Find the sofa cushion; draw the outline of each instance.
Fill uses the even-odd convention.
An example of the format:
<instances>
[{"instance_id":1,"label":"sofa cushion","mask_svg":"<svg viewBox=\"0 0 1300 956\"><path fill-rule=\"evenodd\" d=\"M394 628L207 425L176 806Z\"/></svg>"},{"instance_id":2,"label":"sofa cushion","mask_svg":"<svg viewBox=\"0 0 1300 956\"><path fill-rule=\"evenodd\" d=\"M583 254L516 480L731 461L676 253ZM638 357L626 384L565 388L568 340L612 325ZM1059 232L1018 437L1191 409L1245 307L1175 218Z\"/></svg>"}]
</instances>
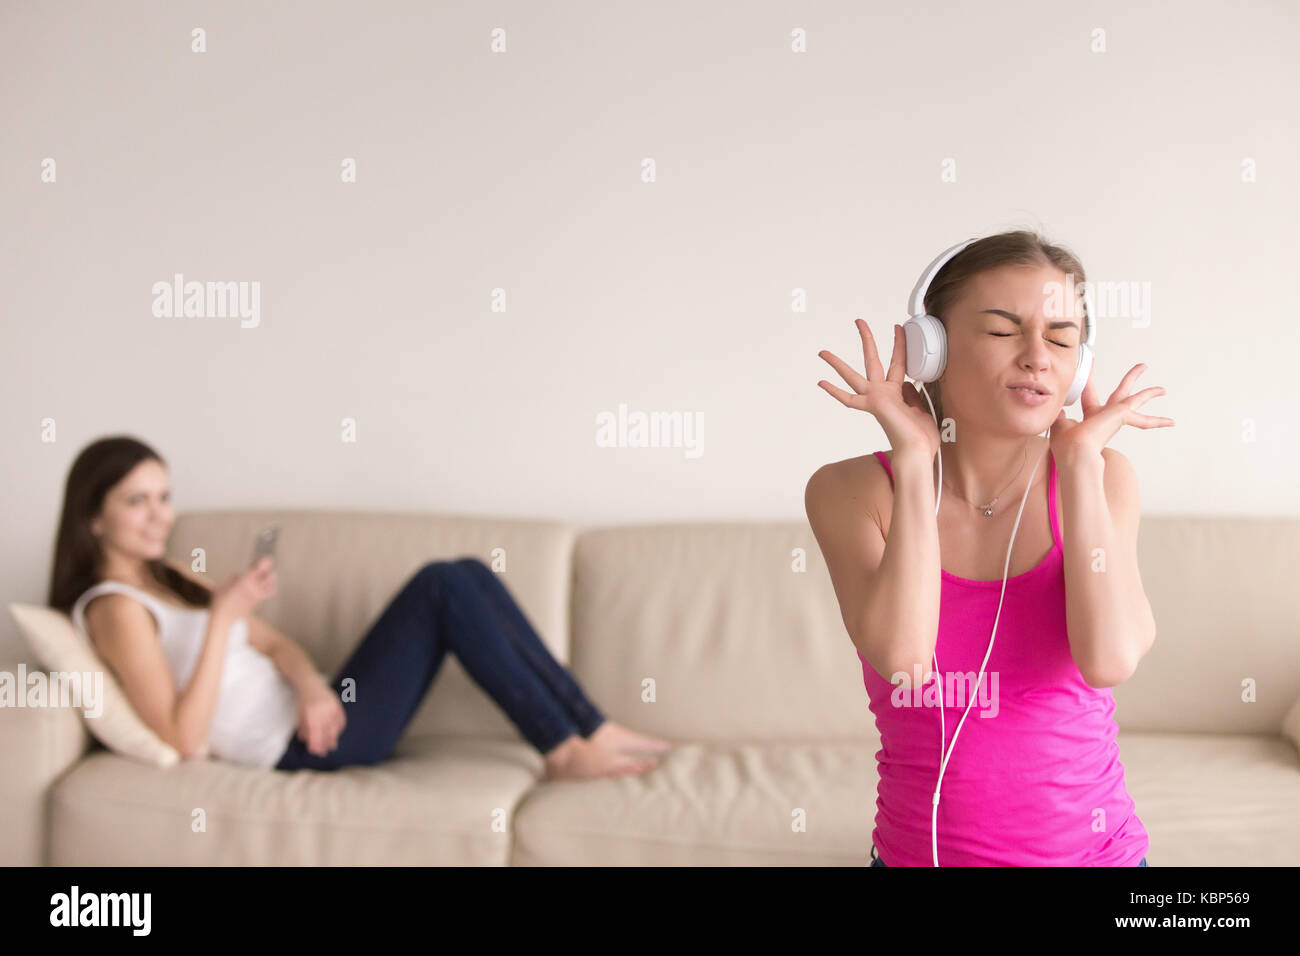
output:
<instances>
[{"instance_id":1,"label":"sofa cushion","mask_svg":"<svg viewBox=\"0 0 1300 956\"><path fill-rule=\"evenodd\" d=\"M1296 640L1295 612L1288 599L1300 559L1300 518L1269 516L1228 516L1142 515L1138 546L1142 582L1157 621L1157 637L1131 679L1112 689L1122 731L1267 736L1277 735L1300 686L1300 641Z\"/></svg>"},{"instance_id":2,"label":"sofa cushion","mask_svg":"<svg viewBox=\"0 0 1300 956\"><path fill-rule=\"evenodd\" d=\"M1300 758L1290 740L1278 735L1164 733L1122 733L1119 739L1128 788L1151 839L1149 866L1293 866L1300 857Z\"/></svg>"},{"instance_id":3,"label":"sofa cushion","mask_svg":"<svg viewBox=\"0 0 1300 956\"><path fill-rule=\"evenodd\" d=\"M616 526L583 531L574 549L572 670L591 695L619 722L670 738L715 741L849 739L874 731L858 657L845 629L828 572L808 523L740 521ZM1277 735L1300 687L1300 642L1294 640L1294 613L1285 595L1300 557L1300 518L1143 516L1139 546L1143 582L1157 619L1158 637L1132 679L1112 689L1122 731Z\"/></svg>"},{"instance_id":4,"label":"sofa cushion","mask_svg":"<svg viewBox=\"0 0 1300 956\"><path fill-rule=\"evenodd\" d=\"M565 781L541 782L518 812L512 865L588 865L753 866L864 865L869 862L876 782L875 756L880 741L876 738L857 742L781 742L742 744L682 744L661 758L654 771L637 776L583 782L577 787Z\"/></svg>"},{"instance_id":5,"label":"sofa cushion","mask_svg":"<svg viewBox=\"0 0 1300 956\"><path fill-rule=\"evenodd\" d=\"M616 721L638 730L678 740L721 742L824 740L855 741L876 734L857 654L843 626L835 595L812 533L805 522L741 522L646 525L593 529L580 534L574 551L572 671L591 697Z\"/></svg>"},{"instance_id":6,"label":"sofa cushion","mask_svg":"<svg viewBox=\"0 0 1300 956\"><path fill-rule=\"evenodd\" d=\"M661 759L659 767L645 775L571 785L561 782L542 782L517 812L513 865L680 865L684 866L867 865L874 826L878 737L856 744L833 742L682 745ZM1300 855L1300 760L1289 742L1279 736L1225 735L1127 734L1120 737L1121 759L1138 814L1151 837L1149 866L1220 865L1291 865ZM791 824L806 819L804 833Z\"/></svg>"},{"instance_id":7,"label":"sofa cushion","mask_svg":"<svg viewBox=\"0 0 1300 956\"><path fill-rule=\"evenodd\" d=\"M377 765L328 771L282 771L243 767L219 761L186 761L162 771L101 751L90 755L52 786L50 804L50 861L53 865L106 866L123 864L168 866L275 865L505 865L509 857L515 806L541 773L542 760L527 744L504 741L425 737L405 739L389 759ZM206 829L198 833L199 810Z\"/></svg>"},{"instance_id":8,"label":"sofa cushion","mask_svg":"<svg viewBox=\"0 0 1300 956\"><path fill-rule=\"evenodd\" d=\"M95 650L88 637L78 632L69 616L53 608L15 603L8 606L20 632L41 664L51 672L86 674L102 674L100 713L96 716L88 715L82 707L77 709L91 733L113 752L155 767L166 768L176 764L180 758L179 752L155 734L136 713L111 670Z\"/></svg>"}]
</instances>

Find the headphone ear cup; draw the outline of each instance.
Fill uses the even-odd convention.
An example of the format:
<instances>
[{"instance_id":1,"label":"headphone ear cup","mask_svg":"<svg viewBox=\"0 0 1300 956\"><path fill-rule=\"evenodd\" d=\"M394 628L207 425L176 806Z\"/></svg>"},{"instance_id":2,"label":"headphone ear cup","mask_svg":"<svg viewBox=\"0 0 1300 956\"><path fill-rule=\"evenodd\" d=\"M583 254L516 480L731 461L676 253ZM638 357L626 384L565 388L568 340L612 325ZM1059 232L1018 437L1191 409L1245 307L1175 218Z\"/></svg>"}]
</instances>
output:
<instances>
[{"instance_id":1,"label":"headphone ear cup","mask_svg":"<svg viewBox=\"0 0 1300 956\"><path fill-rule=\"evenodd\" d=\"M947 348L945 329L936 317L928 315L912 316L904 325L907 375L916 382L927 383L936 381L945 372Z\"/></svg>"},{"instance_id":2,"label":"headphone ear cup","mask_svg":"<svg viewBox=\"0 0 1300 956\"><path fill-rule=\"evenodd\" d=\"M1074 379L1066 396L1064 404L1068 406L1079 400L1090 376L1093 365L1093 354L1091 349L1087 344L1081 346Z\"/></svg>"}]
</instances>

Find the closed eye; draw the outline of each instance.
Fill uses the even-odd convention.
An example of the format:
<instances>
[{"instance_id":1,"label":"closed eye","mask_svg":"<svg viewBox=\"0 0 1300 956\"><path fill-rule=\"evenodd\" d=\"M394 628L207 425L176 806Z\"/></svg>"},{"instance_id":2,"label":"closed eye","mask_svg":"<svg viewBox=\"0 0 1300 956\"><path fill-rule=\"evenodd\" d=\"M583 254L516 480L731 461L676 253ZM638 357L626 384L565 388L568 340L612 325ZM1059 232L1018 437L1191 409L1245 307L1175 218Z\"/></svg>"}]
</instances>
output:
<instances>
[{"instance_id":1,"label":"closed eye","mask_svg":"<svg viewBox=\"0 0 1300 956\"><path fill-rule=\"evenodd\" d=\"M1011 333L1002 333L990 332L989 334L998 337L1007 337L1013 334ZM1048 340L1054 344L1064 348L1070 348L1070 344L1057 342L1054 340Z\"/></svg>"}]
</instances>

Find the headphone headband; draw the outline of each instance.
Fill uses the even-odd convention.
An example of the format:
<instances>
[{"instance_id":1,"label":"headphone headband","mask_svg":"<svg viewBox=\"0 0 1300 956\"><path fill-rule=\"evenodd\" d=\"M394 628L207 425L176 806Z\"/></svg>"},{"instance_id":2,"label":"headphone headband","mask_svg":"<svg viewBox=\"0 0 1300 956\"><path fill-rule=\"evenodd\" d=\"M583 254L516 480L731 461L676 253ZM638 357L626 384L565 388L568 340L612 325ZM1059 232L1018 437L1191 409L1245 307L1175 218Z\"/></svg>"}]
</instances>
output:
<instances>
[{"instance_id":1,"label":"headphone headband","mask_svg":"<svg viewBox=\"0 0 1300 956\"><path fill-rule=\"evenodd\" d=\"M924 299L930 285L938 273L946 263L974 242L979 241L977 237L962 242L944 251L923 271L909 299L909 316L914 318L926 315ZM1081 293L1084 303L1086 331L1081 342L1091 348L1095 345L1096 329L1095 314L1090 286L1085 280Z\"/></svg>"},{"instance_id":2,"label":"headphone headband","mask_svg":"<svg viewBox=\"0 0 1300 956\"><path fill-rule=\"evenodd\" d=\"M916 317L925 315L924 298L929 286L940 269L951 259L968 246L978 240L972 238L952 247L944 252L931 263L923 272L914 289L909 302L909 316Z\"/></svg>"}]
</instances>

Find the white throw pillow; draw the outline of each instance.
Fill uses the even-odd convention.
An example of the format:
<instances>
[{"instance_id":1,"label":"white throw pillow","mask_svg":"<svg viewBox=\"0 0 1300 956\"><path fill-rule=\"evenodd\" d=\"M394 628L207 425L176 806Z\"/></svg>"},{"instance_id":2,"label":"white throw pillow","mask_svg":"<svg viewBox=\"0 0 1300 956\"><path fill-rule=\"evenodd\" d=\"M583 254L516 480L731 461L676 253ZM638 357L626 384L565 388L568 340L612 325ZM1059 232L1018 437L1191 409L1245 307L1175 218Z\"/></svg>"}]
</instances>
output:
<instances>
[{"instance_id":1,"label":"white throw pillow","mask_svg":"<svg viewBox=\"0 0 1300 956\"><path fill-rule=\"evenodd\" d=\"M103 674L101 713L97 716L88 716L78 708L90 732L107 747L117 753L162 768L171 767L180 760L180 752L160 738L137 716L111 670L97 653L87 637L81 635L68 615L51 607L11 603L9 609L23 636L42 665L50 672Z\"/></svg>"}]
</instances>

